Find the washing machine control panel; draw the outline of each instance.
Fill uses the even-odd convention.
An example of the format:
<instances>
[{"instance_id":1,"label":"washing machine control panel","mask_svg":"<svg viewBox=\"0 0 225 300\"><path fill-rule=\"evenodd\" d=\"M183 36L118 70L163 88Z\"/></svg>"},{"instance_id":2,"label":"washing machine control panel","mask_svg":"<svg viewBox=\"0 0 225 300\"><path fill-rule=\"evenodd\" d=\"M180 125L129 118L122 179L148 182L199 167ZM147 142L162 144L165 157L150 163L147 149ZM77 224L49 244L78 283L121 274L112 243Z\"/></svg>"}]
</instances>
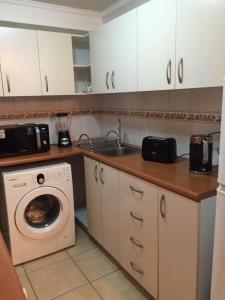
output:
<instances>
[{"instance_id":1,"label":"washing machine control panel","mask_svg":"<svg viewBox=\"0 0 225 300\"><path fill-rule=\"evenodd\" d=\"M69 181L70 179L69 180L70 175L67 169L51 169L53 170L49 170L42 173L42 172L39 173L33 177L33 182L35 182L39 184L39 185L43 185L44 183L49 184L51 183L49 182L57 183Z\"/></svg>"}]
</instances>

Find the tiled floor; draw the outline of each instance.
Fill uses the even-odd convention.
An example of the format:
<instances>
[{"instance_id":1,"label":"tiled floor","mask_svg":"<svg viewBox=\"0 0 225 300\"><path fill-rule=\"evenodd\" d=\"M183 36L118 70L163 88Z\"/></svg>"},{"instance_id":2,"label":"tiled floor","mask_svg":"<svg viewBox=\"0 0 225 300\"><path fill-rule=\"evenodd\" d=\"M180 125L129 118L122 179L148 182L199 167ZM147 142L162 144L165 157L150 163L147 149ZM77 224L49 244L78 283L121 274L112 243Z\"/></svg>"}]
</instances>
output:
<instances>
[{"instance_id":1,"label":"tiled floor","mask_svg":"<svg viewBox=\"0 0 225 300\"><path fill-rule=\"evenodd\" d=\"M28 295L28 300L48 300L52 299L59 300L97 300L101 299L108 300L145 300L149 298L138 290L135 285L131 282L111 259L89 239L88 235L77 226L77 242L76 246L60 252L24 264L16 267L22 285L26 288Z\"/></svg>"}]
</instances>

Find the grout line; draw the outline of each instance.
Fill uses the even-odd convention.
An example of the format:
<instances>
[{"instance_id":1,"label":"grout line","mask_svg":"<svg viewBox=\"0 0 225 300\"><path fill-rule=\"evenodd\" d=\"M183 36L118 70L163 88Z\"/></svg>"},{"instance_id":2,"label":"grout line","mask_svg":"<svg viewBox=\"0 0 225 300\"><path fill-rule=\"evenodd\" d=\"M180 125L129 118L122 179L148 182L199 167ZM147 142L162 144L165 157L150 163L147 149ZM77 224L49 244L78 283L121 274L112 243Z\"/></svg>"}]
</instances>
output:
<instances>
[{"instance_id":1,"label":"grout line","mask_svg":"<svg viewBox=\"0 0 225 300\"><path fill-rule=\"evenodd\" d=\"M60 294L55 297L49 299L49 300L53 300L58 298L71 292L81 288L89 284L90 283L85 283L77 287L72 289L73 290L69 290L61 294Z\"/></svg>"},{"instance_id":2,"label":"grout line","mask_svg":"<svg viewBox=\"0 0 225 300\"><path fill-rule=\"evenodd\" d=\"M26 274L26 270L24 268L25 272L25 275L27 278L30 284L32 290L37 300L38 300L38 297L33 286L31 281L27 273Z\"/></svg>"}]
</instances>

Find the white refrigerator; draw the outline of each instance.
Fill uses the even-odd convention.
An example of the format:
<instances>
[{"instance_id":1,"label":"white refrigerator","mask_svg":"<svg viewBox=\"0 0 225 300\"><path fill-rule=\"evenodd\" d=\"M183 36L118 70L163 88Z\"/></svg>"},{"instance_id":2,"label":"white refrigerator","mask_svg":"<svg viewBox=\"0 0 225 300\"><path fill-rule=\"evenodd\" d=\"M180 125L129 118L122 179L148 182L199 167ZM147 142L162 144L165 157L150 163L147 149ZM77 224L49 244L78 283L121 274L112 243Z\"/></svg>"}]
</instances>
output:
<instances>
[{"instance_id":1,"label":"white refrigerator","mask_svg":"<svg viewBox=\"0 0 225 300\"><path fill-rule=\"evenodd\" d=\"M213 264L212 281L211 292L211 300L225 300L225 79L224 77L223 92L222 112L221 129L220 145L219 166L218 183L219 185L217 191L216 221L215 224L215 236L214 245Z\"/></svg>"}]
</instances>

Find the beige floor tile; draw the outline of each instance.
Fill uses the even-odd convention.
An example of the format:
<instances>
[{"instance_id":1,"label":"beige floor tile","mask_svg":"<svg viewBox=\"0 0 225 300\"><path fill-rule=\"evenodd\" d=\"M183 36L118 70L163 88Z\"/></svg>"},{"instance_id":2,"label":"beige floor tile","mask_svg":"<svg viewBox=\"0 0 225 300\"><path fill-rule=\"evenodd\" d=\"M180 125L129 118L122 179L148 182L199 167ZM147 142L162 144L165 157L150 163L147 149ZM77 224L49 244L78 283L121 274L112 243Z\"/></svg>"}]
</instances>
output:
<instances>
[{"instance_id":1,"label":"beige floor tile","mask_svg":"<svg viewBox=\"0 0 225 300\"><path fill-rule=\"evenodd\" d=\"M44 267L52 264L69 258L68 253L67 255L66 251L61 251L56 253L43 257L30 262L26 263L23 265L27 273L37 270Z\"/></svg>"},{"instance_id":2,"label":"beige floor tile","mask_svg":"<svg viewBox=\"0 0 225 300\"><path fill-rule=\"evenodd\" d=\"M92 300L101 300L100 296L97 293L94 289L90 284L88 284L86 285L81 287L65 294L59 297L55 298L55 300Z\"/></svg>"},{"instance_id":3,"label":"beige floor tile","mask_svg":"<svg viewBox=\"0 0 225 300\"><path fill-rule=\"evenodd\" d=\"M15 267L16 272L18 276L24 275L25 273L24 269L22 265L19 265Z\"/></svg>"},{"instance_id":4,"label":"beige floor tile","mask_svg":"<svg viewBox=\"0 0 225 300\"><path fill-rule=\"evenodd\" d=\"M19 279L23 288L25 288L27 293L28 299L29 300L37 300L37 299L32 288L28 279L26 275L21 275L23 276L19 276Z\"/></svg>"},{"instance_id":5,"label":"beige floor tile","mask_svg":"<svg viewBox=\"0 0 225 300\"><path fill-rule=\"evenodd\" d=\"M102 297L105 300L145 300L149 298L144 297L136 288L124 275L121 271L117 271L115 272L97 280L92 283L98 292Z\"/></svg>"},{"instance_id":6,"label":"beige floor tile","mask_svg":"<svg viewBox=\"0 0 225 300\"><path fill-rule=\"evenodd\" d=\"M72 258L88 279L91 281L95 280L99 278L116 270L117 266L101 251L97 248L90 250L79 255L72 257Z\"/></svg>"},{"instance_id":7,"label":"beige floor tile","mask_svg":"<svg viewBox=\"0 0 225 300\"><path fill-rule=\"evenodd\" d=\"M91 249L96 248L95 244L91 241L88 235L81 229L77 226L76 225L77 230L76 231L76 245L68 249L67 250L67 251L71 257L72 256L78 255L80 254Z\"/></svg>"},{"instance_id":8,"label":"beige floor tile","mask_svg":"<svg viewBox=\"0 0 225 300\"><path fill-rule=\"evenodd\" d=\"M87 280L75 265L71 259L67 259L48 266L35 271L28 274L30 280L36 294L39 300L48 300L63 294L83 285L87 283Z\"/></svg>"}]
</instances>

